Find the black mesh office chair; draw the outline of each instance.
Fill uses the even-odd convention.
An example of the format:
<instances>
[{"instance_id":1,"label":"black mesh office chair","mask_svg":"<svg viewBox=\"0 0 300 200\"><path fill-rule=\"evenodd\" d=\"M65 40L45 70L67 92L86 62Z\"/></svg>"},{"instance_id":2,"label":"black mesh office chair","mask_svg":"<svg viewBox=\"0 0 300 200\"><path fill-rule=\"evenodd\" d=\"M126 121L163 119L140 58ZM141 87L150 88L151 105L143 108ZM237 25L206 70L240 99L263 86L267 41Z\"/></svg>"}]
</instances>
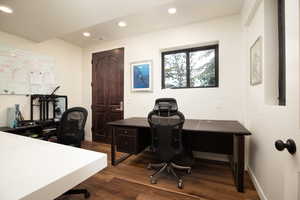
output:
<instances>
[{"instance_id":1,"label":"black mesh office chair","mask_svg":"<svg viewBox=\"0 0 300 200\"><path fill-rule=\"evenodd\" d=\"M84 129L86 122L88 113L86 109L81 107L75 107L70 109L69 109L64 112L61 119L60 124L56 133L57 137L57 142L61 144L69 145L77 147L81 147L81 142L84 138ZM79 194L84 194L84 198L89 198L90 194L86 189L72 189L63 194L64 195Z\"/></svg>"},{"instance_id":2,"label":"black mesh office chair","mask_svg":"<svg viewBox=\"0 0 300 200\"><path fill-rule=\"evenodd\" d=\"M81 141L84 140L84 129L86 122L88 113L86 109L81 107L76 107L69 109L64 112L61 119L60 124L57 131L57 142L61 144L69 145L77 147L81 147Z\"/></svg>"},{"instance_id":3,"label":"black mesh office chair","mask_svg":"<svg viewBox=\"0 0 300 200\"><path fill-rule=\"evenodd\" d=\"M154 109L148 115L148 121L150 125L151 129L152 137L152 150L157 153L161 163L157 164L152 164L151 162L148 166L148 170L154 168L158 169L154 174L150 176L151 182L153 184L157 183L157 176L166 170L170 173L174 175L178 180L178 187L183 189L183 182L181 177L176 173L174 169L185 170L189 175L191 172L191 166L183 166L176 164L177 162L184 153L182 138L182 129L185 119L184 115L178 111L176 99L166 98L161 99L157 99L155 105Z\"/></svg>"}]
</instances>

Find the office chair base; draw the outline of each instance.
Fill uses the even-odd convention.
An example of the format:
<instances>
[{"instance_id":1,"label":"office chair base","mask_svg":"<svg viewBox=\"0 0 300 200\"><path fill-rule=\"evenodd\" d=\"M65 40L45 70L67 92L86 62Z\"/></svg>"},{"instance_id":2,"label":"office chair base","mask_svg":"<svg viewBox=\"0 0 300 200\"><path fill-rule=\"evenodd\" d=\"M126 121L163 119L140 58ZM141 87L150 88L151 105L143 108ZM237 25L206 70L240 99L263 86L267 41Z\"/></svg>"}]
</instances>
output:
<instances>
[{"instance_id":1,"label":"office chair base","mask_svg":"<svg viewBox=\"0 0 300 200\"><path fill-rule=\"evenodd\" d=\"M191 174L191 167L189 167L177 165L174 163L170 162L171 163L150 164L152 163L150 163L147 168L150 169L158 169L154 174L150 176L150 183L152 184L156 184L157 182L157 176L164 172L166 169L167 171L167 172L173 175L178 181L178 187L179 189L183 189L183 181L181 177L176 173L174 169L182 170L186 170L188 174Z\"/></svg>"},{"instance_id":2,"label":"office chair base","mask_svg":"<svg viewBox=\"0 0 300 200\"><path fill-rule=\"evenodd\" d=\"M147 169L151 170L152 169L157 169L163 167L166 163L155 164L149 163L147 167Z\"/></svg>"},{"instance_id":3,"label":"office chair base","mask_svg":"<svg viewBox=\"0 0 300 200\"><path fill-rule=\"evenodd\" d=\"M172 167L175 169L182 170L186 170L187 172L187 174L191 174L191 169L193 168L189 167L183 166L175 164L176 163L171 163Z\"/></svg>"},{"instance_id":4,"label":"office chair base","mask_svg":"<svg viewBox=\"0 0 300 200\"><path fill-rule=\"evenodd\" d=\"M72 189L68 191L63 194L64 195L80 194L84 194L85 199L89 198L90 196L90 192L89 194L88 190L84 189Z\"/></svg>"}]
</instances>

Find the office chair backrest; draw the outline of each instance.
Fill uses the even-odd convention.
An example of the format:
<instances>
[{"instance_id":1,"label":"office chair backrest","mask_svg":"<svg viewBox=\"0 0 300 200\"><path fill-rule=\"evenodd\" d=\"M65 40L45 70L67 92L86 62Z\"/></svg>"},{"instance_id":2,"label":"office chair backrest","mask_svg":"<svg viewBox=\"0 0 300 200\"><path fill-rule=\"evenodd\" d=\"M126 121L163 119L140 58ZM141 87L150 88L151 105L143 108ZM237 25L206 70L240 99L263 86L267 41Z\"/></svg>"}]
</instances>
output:
<instances>
[{"instance_id":1,"label":"office chair backrest","mask_svg":"<svg viewBox=\"0 0 300 200\"><path fill-rule=\"evenodd\" d=\"M57 136L58 138L58 143L80 147L81 143L81 142L84 138L84 129L86 122L88 113L86 109L81 107L75 107L65 111L62 116L58 130Z\"/></svg>"},{"instance_id":2,"label":"office chair backrest","mask_svg":"<svg viewBox=\"0 0 300 200\"><path fill-rule=\"evenodd\" d=\"M157 113L158 115L163 116L170 116L177 113L178 109L177 103L176 99L172 98L158 98L160 99L156 99L155 104L153 111Z\"/></svg>"},{"instance_id":3,"label":"office chair backrest","mask_svg":"<svg viewBox=\"0 0 300 200\"><path fill-rule=\"evenodd\" d=\"M182 129L185 119L183 114L177 110L177 103L176 106L176 111L174 108L172 111L172 106L175 106L170 103L161 101L157 101L156 104L155 109L148 114L148 121L150 125L152 134L152 147L155 152L157 152L161 160L165 162L171 161L173 157L183 152L182 137ZM176 102L175 98L171 100L175 100L175 104Z\"/></svg>"}]
</instances>

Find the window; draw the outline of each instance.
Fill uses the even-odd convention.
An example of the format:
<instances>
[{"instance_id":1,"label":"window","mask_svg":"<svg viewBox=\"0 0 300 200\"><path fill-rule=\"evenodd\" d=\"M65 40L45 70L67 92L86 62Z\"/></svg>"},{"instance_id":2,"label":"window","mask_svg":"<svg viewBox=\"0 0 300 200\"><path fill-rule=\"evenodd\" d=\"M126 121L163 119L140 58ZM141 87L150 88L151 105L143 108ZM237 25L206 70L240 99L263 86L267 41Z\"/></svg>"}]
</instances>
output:
<instances>
[{"instance_id":1,"label":"window","mask_svg":"<svg viewBox=\"0 0 300 200\"><path fill-rule=\"evenodd\" d=\"M199 88L214 87L218 87L218 45L211 45L209 46L187 49L165 52L162 53L162 88Z\"/></svg>"}]
</instances>

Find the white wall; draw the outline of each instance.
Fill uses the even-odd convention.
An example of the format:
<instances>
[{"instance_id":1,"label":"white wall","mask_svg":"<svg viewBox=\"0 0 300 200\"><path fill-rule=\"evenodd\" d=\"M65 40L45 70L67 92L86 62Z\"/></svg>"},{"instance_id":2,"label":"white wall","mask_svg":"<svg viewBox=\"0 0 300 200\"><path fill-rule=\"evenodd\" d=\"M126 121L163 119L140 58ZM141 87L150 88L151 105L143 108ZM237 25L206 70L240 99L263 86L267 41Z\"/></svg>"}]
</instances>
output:
<instances>
[{"instance_id":1,"label":"white wall","mask_svg":"<svg viewBox=\"0 0 300 200\"><path fill-rule=\"evenodd\" d=\"M19 37L2 32L0 32L0 44L20 49L34 52L42 55L51 56L55 58L56 63L54 71L58 83L61 87L57 94L61 94L68 95L69 107L81 105L82 101L82 57L82 49L66 42L56 39L40 43L35 43L31 41L23 39ZM20 104L22 112L24 115L25 119L29 119L30 115L30 98L25 96L17 95L0 95L0 126L6 126L6 111L7 107L11 107L15 104Z\"/></svg>"},{"instance_id":2,"label":"white wall","mask_svg":"<svg viewBox=\"0 0 300 200\"><path fill-rule=\"evenodd\" d=\"M256 86L250 86L249 82L250 72L250 64L247 58L245 65L247 70L245 74L246 88L246 127L254 134L250 137L249 150L249 170L252 176L262 200L296 200L298 187L300 186L297 180L299 169L299 155L291 156L287 151L279 152L274 148L274 142L279 139L285 140L292 137L299 145L299 45L299 34L299 19L299 15L297 15L297 9L299 9L298 1L286 1L286 60L287 72L286 76L287 102L287 106L280 106L270 103L269 98L272 90L271 81L275 84L274 79L270 81L270 76L274 76L271 71L276 67L273 62L278 60L279 57L269 52L274 50L273 45L270 41L270 37L274 37L274 33L267 29L270 24L268 17L273 15L267 12L271 11L268 6L277 1L269 0L263 0L254 14L254 18L250 22L244 29L245 55L248 56L250 47L259 36L263 36L264 44L264 61L263 65L264 79L263 84ZM273 89L278 86L274 85Z\"/></svg>"},{"instance_id":3,"label":"white wall","mask_svg":"<svg viewBox=\"0 0 300 200\"><path fill-rule=\"evenodd\" d=\"M125 47L125 58L124 101L125 109L124 114L125 118L129 117L138 116L145 117L153 107L155 99L161 97L173 97L177 99L179 105L179 109L189 118L216 119L227 119L243 121L242 94L243 71L242 60L242 44L240 20L240 16L233 16L200 23L193 24L172 29L160 31L118 41L108 42L99 44L84 50L83 79L83 103L86 107L90 107L91 103L91 63L91 53L122 47ZM219 41L219 88L183 89L161 90L161 57L160 50L163 49L203 43ZM148 93L142 92L131 92L130 77L130 62L153 59L154 68L153 71L153 81L154 87L153 92ZM87 123L87 133L91 139L91 114Z\"/></svg>"},{"instance_id":4,"label":"white wall","mask_svg":"<svg viewBox=\"0 0 300 200\"><path fill-rule=\"evenodd\" d=\"M70 106L83 105L88 108L90 113L86 128L87 139L91 140L91 112L90 108L91 102L91 53L122 47L125 47L125 70L124 89L125 117L144 116L153 108L154 100L160 97L175 97L178 101L180 110L185 114L187 118L228 119L238 120L245 124L253 134L247 141L248 146L249 166L250 172L262 199L275 200L296 200L298 183L296 179L299 165L299 156L292 157L286 152L277 152L274 147L274 142L278 139L286 139L294 135L299 145L300 137L294 134L299 134L299 21L299 17L296 13L299 9L299 2L292 0L286 1L287 65L287 106L277 106L274 100L276 93L274 89L275 78L274 60L278 60L275 53L270 53L270 49L274 50L275 45L270 40L271 31L268 23L273 16L267 6L274 0L247 0L241 16L233 16L156 32L112 42L102 42L91 47L83 50L70 44L57 39L37 44L5 33L0 32L0 43L18 48L32 51L55 57L57 63L55 71L58 82L62 87L58 93L68 95ZM164 49L201 44L218 41L220 54L219 62L219 88L161 90L161 59L160 50ZM130 91L130 62L153 59L154 67L154 90L150 93L136 93ZM259 36L263 36L264 60L263 64L264 80L261 85L250 86L250 74L249 49ZM6 120L6 108L17 103L21 104L25 116L29 118L29 98L22 96L6 96L0 95L0 127Z\"/></svg>"}]
</instances>

